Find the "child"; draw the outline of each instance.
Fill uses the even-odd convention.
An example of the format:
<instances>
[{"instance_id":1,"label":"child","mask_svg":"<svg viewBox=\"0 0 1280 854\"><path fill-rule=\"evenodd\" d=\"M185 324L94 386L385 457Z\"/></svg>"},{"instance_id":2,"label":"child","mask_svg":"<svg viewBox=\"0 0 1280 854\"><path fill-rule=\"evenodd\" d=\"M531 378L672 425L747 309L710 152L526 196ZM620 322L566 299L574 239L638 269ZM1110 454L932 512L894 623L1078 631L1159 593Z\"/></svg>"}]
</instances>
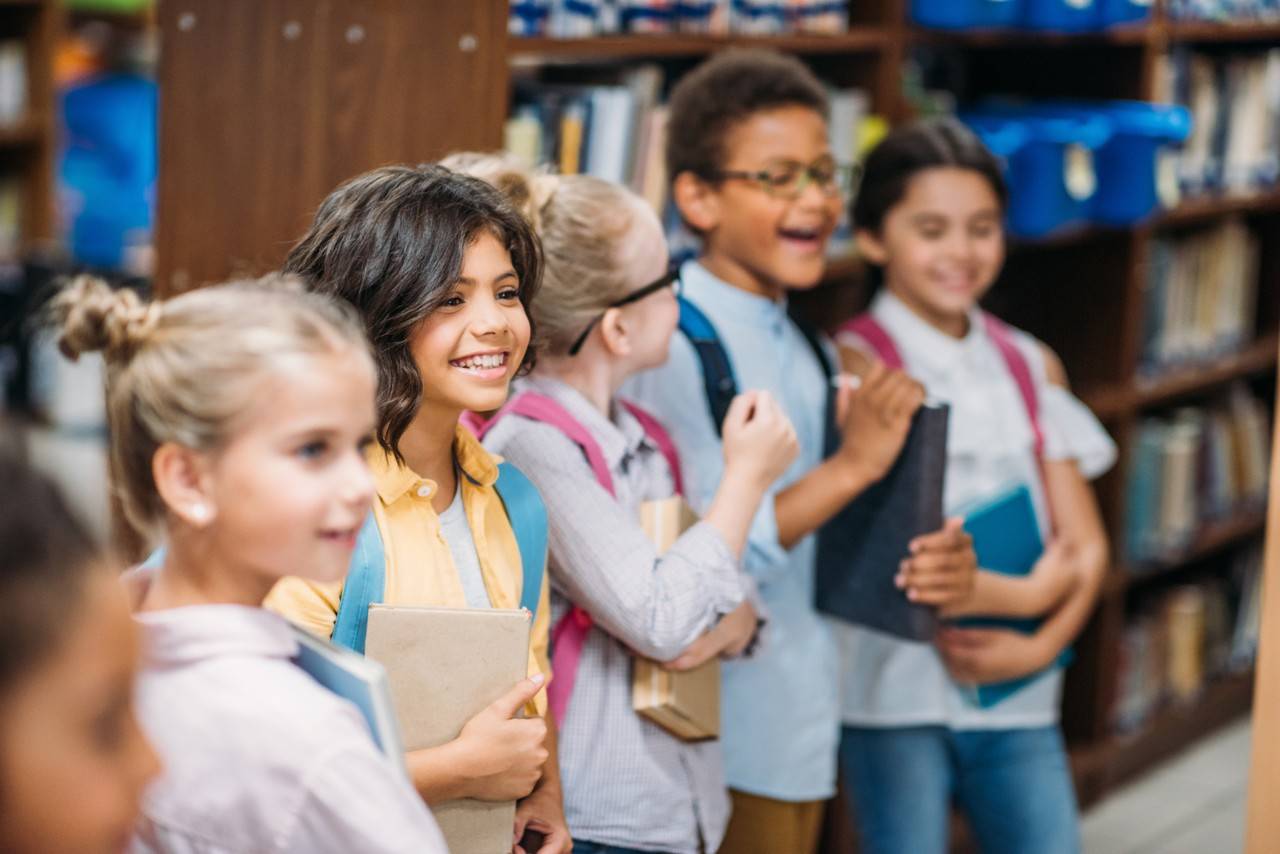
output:
<instances>
[{"instance_id":1,"label":"child","mask_svg":"<svg viewBox=\"0 0 1280 854\"><path fill-rule=\"evenodd\" d=\"M0 565L0 850L21 854L41 852L119 852L127 845L137 818L144 788L160 769L155 756L142 735L134 715L133 694L139 642L121 589L83 530L51 483L8 453L0 452L0 554L5 555Z\"/></svg>"},{"instance_id":2,"label":"child","mask_svg":"<svg viewBox=\"0 0 1280 854\"><path fill-rule=\"evenodd\" d=\"M134 294L83 276L54 298L66 355L102 350L110 370L108 405L113 427L111 454L126 517L141 531L162 536L168 546L161 566L147 577L137 619L145 631L148 659L138 690L142 721L165 761L166 772L148 794L134 850L323 851L445 851L437 826L407 782L377 749L357 709L323 689L291 663L298 646L288 623L259 607L274 583L294 572L322 581L342 576L373 490L361 454L373 424L373 369L359 325L341 306L292 286L242 283L194 291L164 303L142 304Z\"/></svg>"},{"instance_id":3,"label":"child","mask_svg":"<svg viewBox=\"0 0 1280 854\"><path fill-rule=\"evenodd\" d=\"M685 222L703 238L702 256L680 269L688 301L706 315L724 347L739 387L771 390L796 427L801 455L766 497L750 532L745 565L760 585L774 641L750 659L725 664L722 738L734 808L723 852L811 852L816 844L823 801L834 793L839 722L837 692L838 665L833 637L813 607L814 531L888 470L903 444L913 414L923 399L919 386L900 373L874 369L840 407L839 449L824 460L829 378L809 340L786 315L786 292L816 286L824 271L826 245L840 214L843 172L828 147L825 89L798 60L767 51L730 51L719 54L684 78L672 92L667 157L674 199ZM629 390L669 426L683 457L687 485L696 509L704 509L724 475L717 424L709 417L703 372L692 341L676 335L666 365L640 377ZM973 554L967 538L955 525L923 539L908 564L909 592L921 603L942 604L967 595L973 576ZM827 346L818 344L823 361L831 357Z\"/></svg>"},{"instance_id":4,"label":"child","mask_svg":"<svg viewBox=\"0 0 1280 854\"><path fill-rule=\"evenodd\" d=\"M927 854L947 851L949 803L957 800L986 854L1080 850L1071 775L1057 726L1061 673L1056 667L988 710L966 702L948 674L961 683L999 682L1047 669L1081 629L1091 611L1107 562L1107 547L1095 500L1085 480L1104 471L1114 459L1114 447L1092 414L1068 391L1061 363L1043 344L984 315L976 305L995 280L1004 260L1003 214L1007 195L1000 165L968 129L950 120L916 124L894 131L870 154L852 212L860 251L883 272L884 286L867 314L845 327L838 339L845 368L861 374L882 361L898 363L924 384L930 395L951 405L945 503L948 513L994 498L1013 484L1031 488L1043 538L1051 544L1027 581L980 574L971 600L953 606L953 613L1039 614L1062 600L1035 635L992 629L944 630L936 649L850 626L840 629L844 666L842 764L865 850L871 854Z\"/></svg>"},{"instance_id":5,"label":"child","mask_svg":"<svg viewBox=\"0 0 1280 854\"><path fill-rule=\"evenodd\" d=\"M568 714L557 713L566 810L576 853L656 851L686 854L718 850L729 815L718 741L684 742L632 710L632 665L634 655L693 666L717 654L738 655L755 634L754 587L738 567L751 520L766 489L797 455L794 431L769 392L743 394L733 405L724 424L725 473L702 522L691 527L661 556L640 526L641 504L678 494L680 468L669 458L671 440L650 416L616 396L627 377L665 362L679 313L661 223L645 202L630 191L589 176L528 176L501 159L456 158L473 173L486 177L521 203L540 234L546 258L543 286L533 310L543 345L535 372L486 430L485 446L518 464L535 482L548 504L555 631L553 701L569 672L575 677L564 698ZM594 625L580 648L576 670L562 664L568 633L583 612Z\"/></svg>"},{"instance_id":6,"label":"child","mask_svg":"<svg viewBox=\"0 0 1280 854\"><path fill-rule=\"evenodd\" d=\"M547 659L549 615L547 586L527 571L502 495L499 465L458 421L463 411L494 411L506 401L509 383L518 371L532 366L531 323L525 311L541 280L541 254L536 235L518 211L493 187L439 166L378 168L339 187L322 203L311 229L290 252L285 268L304 277L313 289L353 304L370 336L378 369L378 445L368 453L377 491L373 512L385 551L385 602L402 605L515 608L526 602L535 610L528 669L540 682L550 670ZM466 797L500 801L518 799L516 839L529 827L545 835L544 854L568 852L570 841L562 810L553 732L544 723L545 696L534 688L523 700L538 699L531 719L512 719L517 703L501 717L492 708L469 722L454 742L409 754L409 765L417 790L430 803ZM289 580L273 591L270 607L321 635L330 636L342 605L343 587Z\"/></svg>"}]
</instances>

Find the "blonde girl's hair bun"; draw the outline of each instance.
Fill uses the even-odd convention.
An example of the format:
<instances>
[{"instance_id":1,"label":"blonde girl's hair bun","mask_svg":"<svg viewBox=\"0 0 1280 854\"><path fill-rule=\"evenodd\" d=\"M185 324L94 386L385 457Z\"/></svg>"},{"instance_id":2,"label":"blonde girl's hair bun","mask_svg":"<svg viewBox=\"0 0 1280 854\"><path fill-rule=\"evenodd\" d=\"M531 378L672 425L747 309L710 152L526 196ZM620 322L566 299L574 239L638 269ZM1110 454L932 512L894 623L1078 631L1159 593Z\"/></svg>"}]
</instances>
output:
<instances>
[{"instance_id":1,"label":"blonde girl's hair bun","mask_svg":"<svg viewBox=\"0 0 1280 854\"><path fill-rule=\"evenodd\" d=\"M460 152L447 156L440 164L454 171L482 180L498 189L537 231L541 232L543 211L550 202L561 182L560 176L549 172L544 168L530 170L514 155L504 152L492 153Z\"/></svg>"},{"instance_id":2,"label":"blonde girl's hair bun","mask_svg":"<svg viewBox=\"0 0 1280 854\"><path fill-rule=\"evenodd\" d=\"M159 302L144 302L134 290L113 288L103 280L92 276L82 275L76 277L52 299L51 308L54 321L61 331L59 346L64 355L74 360L83 353L101 351L108 361L126 361L153 337L163 313Z\"/></svg>"}]
</instances>

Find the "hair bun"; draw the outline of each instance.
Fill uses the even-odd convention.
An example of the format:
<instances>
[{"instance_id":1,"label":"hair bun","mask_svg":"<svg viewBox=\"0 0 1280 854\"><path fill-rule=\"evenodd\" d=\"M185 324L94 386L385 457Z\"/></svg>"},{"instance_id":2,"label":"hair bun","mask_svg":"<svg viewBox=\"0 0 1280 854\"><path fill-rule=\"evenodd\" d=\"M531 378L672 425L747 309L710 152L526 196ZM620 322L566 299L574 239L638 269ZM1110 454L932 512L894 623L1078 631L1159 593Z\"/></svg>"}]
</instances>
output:
<instances>
[{"instance_id":1,"label":"hair bun","mask_svg":"<svg viewBox=\"0 0 1280 854\"><path fill-rule=\"evenodd\" d=\"M160 302L145 303L132 289L114 289L103 280L92 276L82 275L72 280L52 301L52 310L55 321L61 328L59 347L71 360L86 352L102 351L109 361L126 360L150 339L158 325L162 312Z\"/></svg>"},{"instance_id":2,"label":"hair bun","mask_svg":"<svg viewBox=\"0 0 1280 854\"><path fill-rule=\"evenodd\" d=\"M541 233L542 211L550 201L561 181L560 176L541 169L529 170L520 159L507 152L488 153L460 152L448 156L441 161L442 165L452 170L478 178L498 189L534 228L535 232Z\"/></svg>"}]
</instances>

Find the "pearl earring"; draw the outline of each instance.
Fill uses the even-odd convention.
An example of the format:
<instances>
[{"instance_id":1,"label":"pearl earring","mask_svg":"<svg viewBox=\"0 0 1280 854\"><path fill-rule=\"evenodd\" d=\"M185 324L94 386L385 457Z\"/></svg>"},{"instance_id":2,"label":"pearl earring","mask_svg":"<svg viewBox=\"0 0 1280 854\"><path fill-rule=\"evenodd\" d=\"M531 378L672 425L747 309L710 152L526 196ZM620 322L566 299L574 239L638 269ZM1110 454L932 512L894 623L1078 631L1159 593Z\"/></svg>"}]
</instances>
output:
<instances>
[{"instance_id":1,"label":"pearl earring","mask_svg":"<svg viewBox=\"0 0 1280 854\"><path fill-rule=\"evenodd\" d=\"M204 524L207 520L209 515L207 506L203 504L198 504L191 508L190 513L194 522L199 525Z\"/></svg>"}]
</instances>

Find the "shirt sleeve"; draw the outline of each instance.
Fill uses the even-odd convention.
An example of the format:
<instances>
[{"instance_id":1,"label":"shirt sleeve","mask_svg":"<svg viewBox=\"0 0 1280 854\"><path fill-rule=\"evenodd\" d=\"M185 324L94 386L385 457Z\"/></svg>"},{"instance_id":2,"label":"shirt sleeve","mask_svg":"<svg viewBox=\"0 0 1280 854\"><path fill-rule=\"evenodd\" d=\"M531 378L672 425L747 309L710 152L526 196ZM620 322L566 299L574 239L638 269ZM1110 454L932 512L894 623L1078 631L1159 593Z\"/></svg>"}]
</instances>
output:
<instances>
[{"instance_id":1,"label":"shirt sleeve","mask_svg":"<svg viewBox=\"0 0 1280 854\"><path fill-rule=\"evenodd\" d=\"M699 515L704 515L715 496L724 473L722 445L709 411L699 362L692 346L681 333L672 337L668 360L663 366L633 378L624 389L624 395L635 400L660 419L672 437L680 454L683 479L689 503ZM788 554L779 542L775 505L779 487L776 482L766 492L753 518L743 565L763 586L789 571Z\"/></svg>"},{"instance_id":2,"label":"shirt sleeve","mask_svg":"<svg viewBox=\"0 0 1280 854\"><path fill-rule=\"evenodd\" d=\"M281 580L273 587L264 602L264 606L316 636L327 639L332 635L341 597L343 582L320 583L296 577L289 577Z\"/></svg>"},{"instance_id":3,"label":"shirt sleeve","mask_svg":"<svg viewBox=\"0 0 1280 854\"><path fill-rule=\"evenodd\" d=\"M371 743L366 745L349 742L333 750L317 761L303 782L304 788L293 822L286 827L280 851L287 852L350 851L365 854L447 854L447 847L434 818L406 778L393 768Z\"/></svg>"},{"instance_id":4,"label":"shirt sleeve","mask_svg":"<svg viewBox=\"0 0 1280 854\"><path fill-rule=\"evenodd\" d=\"M501 453L534 480L547 505L550 529L551 565L556 585L613 636L642 655L659 660L672 660L719 618L742 602L746 591L734 557L717 530L702 522L687 530L664 555L659 555L635 517L600 486L577 446L553 427L520 419L508 429Z\"/></svg>"}]
</instances>

